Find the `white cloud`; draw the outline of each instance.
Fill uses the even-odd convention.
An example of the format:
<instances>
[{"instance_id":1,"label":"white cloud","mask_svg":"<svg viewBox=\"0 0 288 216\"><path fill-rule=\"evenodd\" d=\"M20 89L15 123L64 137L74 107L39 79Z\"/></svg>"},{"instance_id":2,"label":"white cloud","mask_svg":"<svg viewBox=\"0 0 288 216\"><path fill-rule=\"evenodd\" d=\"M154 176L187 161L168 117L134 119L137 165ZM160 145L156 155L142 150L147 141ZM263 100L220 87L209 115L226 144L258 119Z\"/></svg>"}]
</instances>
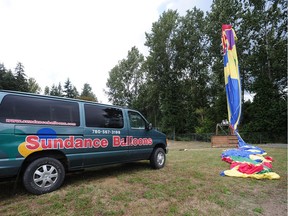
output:
<instances>
[{"instance_id":1,"label":"white cloud","mask_svg":"<svg viewBox=\"0 0 288 216\"><path fill-rule=\"evenodd\" d=\"M186 11L189 10L190 10L195 7L199 8L203 11L205 12L210 10L210 7L212 3L212 0L166 0L164 1L163 1L160 7L163 10L167 10L169 9L176 10L178 11L180 15L185 15Z\"/></svg>"},{"instance_id":2,"label":"white cloud","mask_svg":"<svg viewBox=\"0 0 288 216\"><path fill-rule=\"evenodd\" d=\"M145 38L145 33L150 31L153 22L157 21L161 13L168 8L184 11L192 8L199 1L169 0L109 0L105 1L85 0L2 0L0 4L1 33L0 38L0 61L9 69L14 69L18 61L24 65L27 76L35 78L42 88L61 82L63 86L67 78L81 91L85 82L89 83L99 100L105 103L109 102L103 92L108 77L108 73L121 59L126 58L128 50L135 46L139 48L140 52L145 54L146 50L144 46Z\"/></svg>"}]
</instances>

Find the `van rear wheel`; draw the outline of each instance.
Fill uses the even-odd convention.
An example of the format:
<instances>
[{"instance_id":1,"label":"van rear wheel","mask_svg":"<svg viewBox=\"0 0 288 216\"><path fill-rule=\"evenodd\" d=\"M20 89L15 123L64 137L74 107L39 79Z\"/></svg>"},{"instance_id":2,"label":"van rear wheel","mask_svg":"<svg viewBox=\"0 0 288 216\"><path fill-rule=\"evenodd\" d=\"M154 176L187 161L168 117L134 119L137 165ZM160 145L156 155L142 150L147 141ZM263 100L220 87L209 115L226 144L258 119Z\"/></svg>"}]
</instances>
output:
<instances>
[{"instance_id":1,"label":"van rear wheel","mask_svg":"<svg viewBox=\"0 0 288 216\"><path fill-rule=\"evenodd\" d=\"M36 160L29 164L24 173L23 178L23 182L24 186L28 192L32 193L37 195L51 192L59 188L62 184L64 180L65 176L65 170L63 164L58 160L53 158L47 157L43 157L45 158L40 158Z\"/></svg>"},{"instance_id":2,"label":"van rear wheel","mask_svg":"<svg viewBox=\"0 0 288 216\"><path fill-rule=\"evenodd\" d=\"M151 157L150 158L150 165L155 169L159 169L164 167L166 161L166 157L165 152L163 148L156 148L152 153Z\"/></svg>"}]
</instances>

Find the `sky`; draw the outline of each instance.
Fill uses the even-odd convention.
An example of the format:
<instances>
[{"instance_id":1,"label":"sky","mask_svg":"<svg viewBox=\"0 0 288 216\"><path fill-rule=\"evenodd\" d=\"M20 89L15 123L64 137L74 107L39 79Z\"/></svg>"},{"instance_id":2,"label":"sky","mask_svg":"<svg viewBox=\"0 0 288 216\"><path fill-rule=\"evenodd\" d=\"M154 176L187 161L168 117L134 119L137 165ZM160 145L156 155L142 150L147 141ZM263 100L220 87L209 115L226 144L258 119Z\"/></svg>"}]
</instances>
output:
<instances>
[{"instance_id":1,"label":"sky","mask_svg":"<svg viewBox=\"0 0 288 216\"><path fill-rule=\"evenodd\" d=\"M177 10L180 15L185 15L187 10L191 9L195 6L203 11L209 11L213 0L108 0L102 1L90 0L0 0L0 21L1 25L0 44L0 62L8 69L14 70L19 61L23 64L27 78L33 77L40 86L43 94L45 86L61 83L63 87L67 77L80 93L85 83L89 83L99 102L108 103L108 99L104 92L109 75L109 71L121 60L127 57L128 51L135 45L143 55L147 57L148 51L144 45L145 41L145 32L151 32L152 22L157 22L161 14L168 9Z\"/></svg>"}]
</instances>

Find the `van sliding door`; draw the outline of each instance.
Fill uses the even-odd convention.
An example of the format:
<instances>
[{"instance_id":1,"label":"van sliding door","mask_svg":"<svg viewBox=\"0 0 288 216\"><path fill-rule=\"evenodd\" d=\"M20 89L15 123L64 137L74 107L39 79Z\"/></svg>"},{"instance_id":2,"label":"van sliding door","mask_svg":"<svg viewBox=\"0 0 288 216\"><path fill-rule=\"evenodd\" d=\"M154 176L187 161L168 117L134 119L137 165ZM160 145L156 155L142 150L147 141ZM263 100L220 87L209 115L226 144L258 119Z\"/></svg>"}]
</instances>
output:
<instances>
[{"instance_id":1,"label":"van sliding door","mask_svg":"<svg viewBox=\"0 0 288 216\"><path fill-rule=\"evenodd\" d=\"M84 104L85 116L85 123L86 127L84 133L84 140L92 144L92 148L87 149L84 158L84 166L92 166L102 164L106 164L122 162L126 161L128 157L128 146L124 146L123 142L126 138L127 134L127 130L125 126L122 109L116 108L115 107L97 104Z\"/></svg>"}]
</instances>

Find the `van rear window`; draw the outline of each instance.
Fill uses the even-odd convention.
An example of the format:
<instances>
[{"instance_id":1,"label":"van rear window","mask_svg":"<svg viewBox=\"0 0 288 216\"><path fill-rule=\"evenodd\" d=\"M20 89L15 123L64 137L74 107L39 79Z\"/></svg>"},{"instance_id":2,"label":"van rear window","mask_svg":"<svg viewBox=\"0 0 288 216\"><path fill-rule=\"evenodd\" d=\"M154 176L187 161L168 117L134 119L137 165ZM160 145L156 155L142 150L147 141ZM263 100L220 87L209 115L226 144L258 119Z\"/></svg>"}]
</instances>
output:
<instances>
[{"instance_id":1,"label":"van rear window","mask_svg":"<svg viewBox=\"0 0 288 216\"><path fill-rule=\"evenodd\" d=\"M114 108L110 107L94 105L86 104L84 105L85 113L86 127L92 127L111 128L123 128L123 114L121 109Z\"/></svg>"},{"instance_id":2,"label":"van rear window","mask_svg":"<svg viewBox=\"0 0 288 216\"><path fill-rule=\"evenodd\" d=\"M63 126L79 126L80 122L79 112L79 108L78 103L65 101L56 100L40 98L23 96L13 95L6 95L3 99L0 105L0 122L5 123L30 124L58 125Z\"/></svg>"}]
</instances>

